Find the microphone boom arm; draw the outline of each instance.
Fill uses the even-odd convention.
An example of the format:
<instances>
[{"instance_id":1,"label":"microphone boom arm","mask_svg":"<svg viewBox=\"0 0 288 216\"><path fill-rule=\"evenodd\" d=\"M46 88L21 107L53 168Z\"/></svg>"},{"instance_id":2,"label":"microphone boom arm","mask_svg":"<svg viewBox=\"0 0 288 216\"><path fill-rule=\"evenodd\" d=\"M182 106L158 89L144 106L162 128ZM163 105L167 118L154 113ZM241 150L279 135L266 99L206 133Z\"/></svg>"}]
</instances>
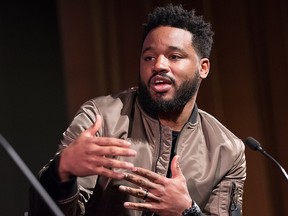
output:
<instances>
[{"instance_id":1,"label":"microphone boom arm","mask_svg":"<svg viewBox=\"0 0 288 216\"><path fill-rule=\"evenodd\" d=\"M285 177L288 183L288 176L286 171L285 170L275 158L274 158L263 149L260 144L257 140L251 137L247 137L244 142L247 146L249 146L252 150L261 152L263 154L272 160L280 169Z\"/></svg>"},{"instance_id":2,"label":"microphone boom arm","mask_svg":"<svg viewBox=\"0 0 288 216\"><path fill-rule=\"evenodd\" d=\"M0 142L2 146L9 155L20 169L27 178L32 185L43 199L48 206L54 214L56 216L64 216L64 215L57 205L55 203L50 196L39 182L37 179L23 161L17 153L1 134L0 135Z\"/></svg>"}]
</instances>

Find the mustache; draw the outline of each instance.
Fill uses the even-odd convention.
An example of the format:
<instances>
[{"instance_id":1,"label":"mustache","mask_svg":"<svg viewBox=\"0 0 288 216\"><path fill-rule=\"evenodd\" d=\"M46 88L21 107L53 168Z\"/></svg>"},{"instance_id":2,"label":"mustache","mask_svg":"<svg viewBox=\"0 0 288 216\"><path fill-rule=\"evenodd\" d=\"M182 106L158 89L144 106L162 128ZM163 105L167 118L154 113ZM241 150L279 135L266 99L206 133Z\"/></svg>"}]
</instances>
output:
<instances>
[{"instance_id":1,"label":"mustache","mask_svg":"<svg viewBox=\"0 0 288 216\"><path fill-rule=\"evenodd\" d=\"M151 80L155 77L161 77L167 79L169 79L172 84L174 85L175 83L175 79L167 75L167 73L163 73L159 72L160 73L156 73L151 76L148 81L149 86L151 84Z\"/></svg>"}]
</instances>

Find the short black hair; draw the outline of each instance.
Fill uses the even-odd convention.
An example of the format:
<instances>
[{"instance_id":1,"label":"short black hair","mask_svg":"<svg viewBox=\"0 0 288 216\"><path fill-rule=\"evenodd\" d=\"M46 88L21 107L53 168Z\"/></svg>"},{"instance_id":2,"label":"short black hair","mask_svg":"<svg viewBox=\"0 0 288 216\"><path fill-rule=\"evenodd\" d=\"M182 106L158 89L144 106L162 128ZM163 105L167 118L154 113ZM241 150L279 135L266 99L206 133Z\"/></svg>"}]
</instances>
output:
<instances>
[{"instance_id":1,"label":"short black hair","mask_svg":"<svg viewBox=\"0 0 288 216\"><path fill-rule=\"evenodd\" d=\"M164 7L156 7L152 13L148 14L148 20L146 24L144 24L143 42L150 31L155 28L161 26L167 26L179 28L187 30L192 33L192 40L193 46L200 58L209 58L211 52L214 32L212 31L210 23L204 21L202 16L197 16L195 10L188 11L183 9L182 5L172 5L171 3Z\"/></svg>"}]
</instances>

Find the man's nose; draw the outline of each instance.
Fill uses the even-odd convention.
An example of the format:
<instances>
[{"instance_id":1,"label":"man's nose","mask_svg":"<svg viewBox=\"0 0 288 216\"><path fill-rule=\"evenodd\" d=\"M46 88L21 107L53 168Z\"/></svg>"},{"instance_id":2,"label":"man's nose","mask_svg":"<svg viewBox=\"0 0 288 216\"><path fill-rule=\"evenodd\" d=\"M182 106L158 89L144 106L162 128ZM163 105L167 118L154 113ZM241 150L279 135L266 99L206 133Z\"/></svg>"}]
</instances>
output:
<instances>
[{"instance_id":1,"label":"man's nose","mask_svg":"<svg viewBox=\"0 0 288 216\"><path fill-rule=\"evenodd\" d=\"M168 68L169 63L168 59L163 55L161 55L157 57L153 68L153 71L158 72L164 72L168 71L169 66Z\"/></svg>"}]
</instances>

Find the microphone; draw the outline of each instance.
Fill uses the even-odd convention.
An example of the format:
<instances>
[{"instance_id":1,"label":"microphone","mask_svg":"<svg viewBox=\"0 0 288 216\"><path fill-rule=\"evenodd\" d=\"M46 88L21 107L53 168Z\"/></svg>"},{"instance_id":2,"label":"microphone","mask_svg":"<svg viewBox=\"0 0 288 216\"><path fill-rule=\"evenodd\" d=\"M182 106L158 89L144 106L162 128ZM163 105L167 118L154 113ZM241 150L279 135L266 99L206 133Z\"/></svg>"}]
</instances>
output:
<instances>
[{"instance_id":1,"label":"microphone","mask_svg":"<svg viewBox=\"0 0 288 216\"><path fill-rule=\"evenodd\" d=\"M62 212L52 199L44 188L23 161L12 147L4 137L0 133L0 143L5 150L12 159L20 169L27 178L32 185L43 199L48 206L54 214L56 216L65 216Z\"/></svg>"},{"instance_id":2,"label":"microphone","mask_svg":"<svg viewBox=\"0 0 288 216\"><path fill-rule=\"evenodd\" d=\"M257 151L259 151L266 156L272 160L280 169L284 175L287 181L288 181L288 176L285 170L280 164L277 160L276 160L262 148L259 142L255 139L251 137L247 137L244 142L247 146L249 146L252 150Z\"/></svg>"}]
</instances>

